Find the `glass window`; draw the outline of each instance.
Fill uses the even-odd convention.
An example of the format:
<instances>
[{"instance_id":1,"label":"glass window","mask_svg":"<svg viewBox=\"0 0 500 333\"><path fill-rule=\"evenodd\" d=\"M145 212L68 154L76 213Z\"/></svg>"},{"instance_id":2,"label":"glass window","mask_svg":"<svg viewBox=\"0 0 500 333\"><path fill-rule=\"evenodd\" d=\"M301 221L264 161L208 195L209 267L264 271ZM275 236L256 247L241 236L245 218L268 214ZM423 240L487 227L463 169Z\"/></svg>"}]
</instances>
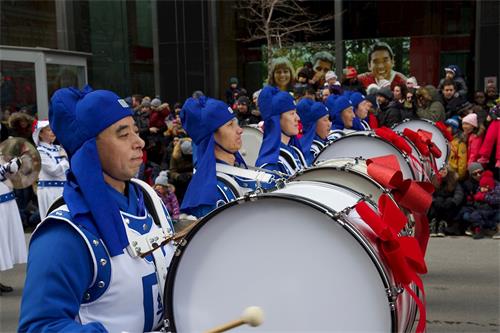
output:
<instances>
[{"instance_id":1,"label":"glass window","mask_svg":"<svg viewBox=\"0 0 500 333\"><path fill-rule=\"evenodd\" d=\"M83 66L64 65L52 64L46 64L47 72L47 80L48 94L49 100L55 90L65 87L72 87L83 88L85 81L85 70Z\"/></svg>"},{"instance_id":2,"label":"glass window","mask_svg":"<svg viewBox=\"0 0 500 333\"><path fill-rule=\"evenodd\" d=\"M35 63L10 61L0 61L0 71L1 93L0 102L2 110L8 109L15 110L26 108L30 114L34 115L36 112L36 93L35 70Z\"/></svg>"}]
</instances>

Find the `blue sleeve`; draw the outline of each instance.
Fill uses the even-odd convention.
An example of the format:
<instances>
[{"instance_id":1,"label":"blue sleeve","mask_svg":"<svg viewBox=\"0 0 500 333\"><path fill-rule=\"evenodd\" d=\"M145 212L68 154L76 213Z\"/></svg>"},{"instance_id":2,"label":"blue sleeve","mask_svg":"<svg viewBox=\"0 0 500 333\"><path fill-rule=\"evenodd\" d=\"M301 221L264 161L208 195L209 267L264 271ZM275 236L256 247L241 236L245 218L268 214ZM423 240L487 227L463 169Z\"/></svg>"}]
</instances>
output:
<instances>
[{"instance_id":1,"label":"blue sleeve","mask_svg":"<svg viewBox=\"0 0 500 333\"><path fill-rule=\"evenodd\" d=\"M198 218L200 218L206 215L212 211L216 208L216 206L206 205L201 205L197 207L189 210L188 214L195 216Z\"/></svg>"},{"instance_id":2,"label":"blue sleeve","mask_svg":"<svg viewBox=\"0 0 500 333\"><path fill-rule=\"evenodd\" d=\"M26 278L21 305L19 327L18 332L107 332L101 323L91 323L83 325L75 321L77 317L83 296L93 278L93 265L90 253L83 238L65 222L57 221L47 221L47 225L38 230L30 244Z\"/></svg>"}]
</instances>

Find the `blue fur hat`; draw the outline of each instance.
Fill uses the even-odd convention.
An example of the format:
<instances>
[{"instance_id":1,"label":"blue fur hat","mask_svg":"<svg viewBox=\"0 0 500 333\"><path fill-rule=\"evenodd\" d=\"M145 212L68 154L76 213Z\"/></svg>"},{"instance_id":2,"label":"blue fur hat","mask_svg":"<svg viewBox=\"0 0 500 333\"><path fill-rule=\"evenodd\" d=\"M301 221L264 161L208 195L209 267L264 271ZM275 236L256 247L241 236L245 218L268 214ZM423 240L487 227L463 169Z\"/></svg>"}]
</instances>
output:
<instances>
[{"instance_id":1,"label":"blue fur hat","mask_svg":"<svg viewBox=\"0 0 500 333\"><path fill-rule=\"evenodd\" d=\"M211 135L221 126L235 117L234 111L226 104L220 100L209 98L203 96L199 98L188 98L183 105L180 115L181 120L184 128L195 144L199 145L205 138Z\"/></svg>"},{"instance_id":2,"label":"blue fur hat","mask_svg":"<svg viewBox=\"0 0 500 333\"><path fill-rule=\"evenodd\" d=\"M222 126L235 117L233 110L226 104L220 100L209 98L204 96L197 98L190 98L186 100L181 111L180 115L183 126L196 145L197 168L188 186L186 193L182 202L181 208L184 212L191 213L191 210L203 205L214 206L217 201L217 181L216 172L215 143L214 133ZM235 156L237 161L244 164L242 157L236 151Z\"/></svg>"},{"instance_id":3,"label":"blue fur hat","mask_svg":"<svg viewBox=\"0 0 500 333\"><path fill-rule=\"evenodd\" d=\"M365 96L362 94L358 92L353 92L350 97L350 101L351 101L354 108L355 109L357 109L358 105L363 101L365 100Z\"/></svg>"},{"instance_id":4,"label":"blue fur hat","mask_svg":"<svg viewBox=\"0 0 500 333\"><path fill-rule=\"evenodd\" d=\"M67 182L64 188L63 196L65 202L68 206L74 222L83 225L90 230L95 230L106 245L111 256L120 255L128 244L127 238L118 204L111 197L109 187L105 182L96 143L97 136L107 128L123 118L132 116L132 111L126 102L111 91L101 90L94 91L88 86L81 91L74 88L65 88L57 90L52 97L49 112L49 116L52 128L58 139L69 155L71 167L67 174Z\"/></svg>"},{"instance_id":5,"label":"blue fur hat","mask_svg":"<svg viewBox=\"0 0 500 333\"><path fill-rule=\"evenodd\" d=\"M293 98L289 93L282 91L275 87L267 85L269 86L264 87L258 97L258 103L261 114L264 121L264 138L259 152L259 156L256 162L256 166L261 166L265 164L272 164L277 163L279 156L279 151L281 139L280 114L297 109ZM296 142L295 137L291 137L290 144L295 144Z\"/></svg>"},{"instance_id":6,"label":"blue fur hat","mask_svg":"<svg viewBox=\"0 0 500 333\"><path fill-rule=\"evenodd\" d=\"M332 107L333 111L330 110L330 114L332 118L332 129L344 129L344 124L341 117L342 111L350 107L352 107L352 103L348 98L344 96L339 96L334 102Z\"/></svg>"},{"instance_id":7,"label":"blue fur hat","mask_svg":"<svg viewBox=\"0 0 500 333\"><path fill-rule=\"evenodd\" d=\"M297 110L299 114L303 127L303 135L300 140L300 144L302 149L302 152L308 162L312 162L313 158L310 149L316 133L316 125L318 120L323 117L329 114L329 110L323 103L319 102L315 102L311 100L307 99L302 99L297 106Z\"/></svg>"}]
</instances>

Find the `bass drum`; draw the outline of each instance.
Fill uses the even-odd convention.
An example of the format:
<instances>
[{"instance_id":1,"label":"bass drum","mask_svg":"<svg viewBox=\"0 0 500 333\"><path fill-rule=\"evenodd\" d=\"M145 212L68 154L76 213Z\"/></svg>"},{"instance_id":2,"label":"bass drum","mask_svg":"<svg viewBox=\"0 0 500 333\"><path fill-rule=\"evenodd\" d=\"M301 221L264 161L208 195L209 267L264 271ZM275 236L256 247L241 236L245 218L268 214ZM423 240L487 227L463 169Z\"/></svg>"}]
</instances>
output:
<instances>
[{"instance_id":1,"label":"bass drum","mask_svg":"<svg viewBox=\"0 0 500 333\"><path fill-rule=\"evenodd\" d=\"M422 119L413 120L407 119L401 123L394 125L392 128L394 131L403 132L406 127L416 132L421 129L432 133L432 140L434 143L440 150L442 154L441 157L437 158L436 161L437 170L439 170L447 165L448 160L450 152L449 143L445 136L441 132L438 127L435 126L433 121Z\"/></svg>"},{"instance_id":2,"label":"bass drum","mask_svg":"<svg viewBox=\"0 0 500 333\"><path fill-rule=\"evenodd\" d=\"M388 155L395 155L399 163L404 178L407 178L415 180L420 180L413 170L410 158L403 152L391 143L371 132L356 132L340 138L330 143L319 153L314 162L314 165L322 161L339 158L344 158L348 157L353 158L361 157L365 159Z\"/></svg>"},{"instance_id":3,"label":"bass drum","mask_svg":"<svg viewBox=\"0 0 500 333\"><path fill-rule=\"evenodd\" d=\"M240 153L243 157L247 165L251 166L255 166L255 163L258 157L260 148L263 140L263 133L258 129L257 125L248 125L242 127L243 131L242 136L242 146L240 150Z\"/></svg>"},{"instance_id":4,"label":"bass drum","mask_svg":"<svg viewBox=\"0 0 500 333\"><path fill-rule=\"evenodd\" d=\"M406 332L411 330L416 314L415 302L407 293L396 287L393 276L377 249L375 236L354 210L337 213L357 203L361 196L347 189L324 183L302 181L289 183L283 188L264 195L249 197L222 206L200 220L181 242L170 266L165 293L165 320L167 332L202 332L239 317L242 310L251 305L262 307L265 317L259 332L317 332L348 331ZM242 326L239 331L253 331L253 328Z\"/></svg>"}]
</instances>

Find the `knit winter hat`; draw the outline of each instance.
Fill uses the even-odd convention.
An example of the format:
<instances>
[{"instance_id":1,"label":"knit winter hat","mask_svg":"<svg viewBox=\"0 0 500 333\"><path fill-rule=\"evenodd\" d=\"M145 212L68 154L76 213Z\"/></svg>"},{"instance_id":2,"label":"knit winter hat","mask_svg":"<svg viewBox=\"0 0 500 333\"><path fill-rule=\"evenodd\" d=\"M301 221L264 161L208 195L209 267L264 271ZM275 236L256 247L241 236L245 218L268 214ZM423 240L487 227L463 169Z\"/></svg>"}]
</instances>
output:
<instances>
[{"instance_id":1,"label":"knit winter hat","mask_svg":"<svg viewBox=\"0 0 500 333\"><path fill-rule=\"evenodd\" d=\"M482 171L484 170L481 164L477 162L472 162L474 163L469 164L468 169L469 174L472 174L477 171Z\"/></svg>"},{"instance_id":2,"label":"knit winter hat","mask_svg":"<svg viewBox=\"0 0 500 333\"><path fill-rule=\"evenodd\" d=\"M445 123L446 125L451 127L454 134L459 128L460 124L460 120L458 116L453 116L445 121Z\"/></svg>"},{"instance_id":3,"label":"knit winter hat","mask_svg":"<svg viewBox=\"0 0 500 333\"><path fill-rule=\"evenodd\" d=\"M358 92L353 92L350 97L350 101L351 101L354 108L355 110L361 102L365 100L365 96L362 94Z\"/></svg>"},{"instance_id":4,"label":"knit winter hat","mask_svg":"<svg viewBox=\"0 0 500 333\"><path fill-rule=\"evenodd\" d=\"M380 88L376 95L379 95L384 97L389 100L392 100L393 96L393 94L389 87L382 87L384 88Z\"/></svg>"},{"instance_id":5,"label":"knit winter hat","mask_svg":"<svg viewBox=\"0 0 500 333\"><path fill-rule=\"evenodd\" d=\"M491 191L495 186L495 182L493 174L490 170L486 170L488 171L484 171L481 177L479 184L482 187L488 187Z\"/></svg>"},{"instance_id":6,"label":"knit winter hat","mask_svg":"<svg viewBox=\"0 0 500 333\"><path fill-rule=\"evenodd\" d=\"M328 71L325 75L325 77L326 81L327 81L334 78L337 79L337 77L336 73L332 71Z\"/></svg>"},{"instance_id":7,"label":"knit winter hat","mask_svg":"<svg viewBox=\"0 0 500 333\"><path fill-rule=\"evenodd\" d=\"M462 123L467 123L477 128L478 127L478 123L477 114L473 113L469 114L462 119Z\"/></svg>"},{"instance_id":8,"label":"knit winter hat","mask_svg":"<svg viewBox=\"0 0 500 333\"><path fill-rule=\"evenodd\" d=\"M184 140L181 144L180 146L181 150L184 155L192 155L192 142L188 140Z\"/></svg>"},{"instance_id":9,"label":"knit winter hat","mask_svg":"<svg viewBox=\"0 0 500 333\"><path fill-rule=\"evenodd\" d=\"M155 98L151 101L150 105L155 108L156 108L160 107L161 103L161 100L157 98Z\"/></svg>"},{"instance_id":10,"label":"knit winter hat","mask_svg":"<svg viewBox=\"0 0 500 333\"><path fill-rule=\"evenodd\" d=\"M169 186L168 185L168 171L166 170L162 171L161 171L158 176L155 180L155 185Z\"/></svg>"}]
</instances>

